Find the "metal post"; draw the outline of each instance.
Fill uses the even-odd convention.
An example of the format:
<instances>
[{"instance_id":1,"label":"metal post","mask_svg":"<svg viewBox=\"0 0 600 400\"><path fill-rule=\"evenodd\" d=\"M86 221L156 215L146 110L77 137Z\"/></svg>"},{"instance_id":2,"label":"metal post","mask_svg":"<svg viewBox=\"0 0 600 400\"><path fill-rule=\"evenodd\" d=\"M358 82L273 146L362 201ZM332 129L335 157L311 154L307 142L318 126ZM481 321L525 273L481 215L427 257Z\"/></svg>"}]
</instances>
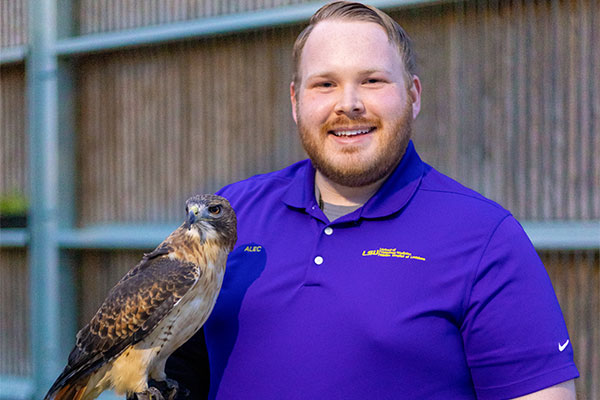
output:
<instances>
[{"instance_id":1,"label":"metal post","mask_svg":"<svg viewBox=\"0 0 600 400\"><path fill-rule=\"evenodd\" d=\"M75 59L59 59L57 66L57 79L58 117L58 180L59 184L57 220L60 238L60 231L73 228L76 220L76 155L76 112L75 95L76 91L75 76ZM77 331L77 317L78 313L77 296L75 281L77 262L77 254L61 247L57 238L60 249L59 257L60 301L60 322L59 329L61 352L60 361L62 365L66 364L68 354L75 342L75 335ZM57 41L76 34L76 19L73 14L74 5L72 0L56 0Z\"/></svg>"},{"instance_id":2,"label":"metal post","mask_svg":"<svg viewBox=\"0 0 600 400\"><path fill-rule=\"evenodd\" d=\"M62 367L60 363L60 320L59 316L60 302L60 287L57 208L58 202L58 109L56 41L56 0L29 0L29 21L30 49L26 63L29 149L30 193L30 243L29 252L31 317L30 336L33 372L34 398L42 398Z\"/></svg>"}]
</instances>

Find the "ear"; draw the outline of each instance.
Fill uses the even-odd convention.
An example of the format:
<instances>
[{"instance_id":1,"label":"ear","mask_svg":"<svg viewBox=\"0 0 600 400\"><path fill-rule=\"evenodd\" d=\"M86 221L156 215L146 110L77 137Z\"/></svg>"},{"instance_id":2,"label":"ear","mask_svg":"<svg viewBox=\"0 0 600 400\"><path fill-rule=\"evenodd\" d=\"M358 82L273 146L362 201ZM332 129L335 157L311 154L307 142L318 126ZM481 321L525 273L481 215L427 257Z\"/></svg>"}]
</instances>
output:
<instances>
[{"instance_id":1,"label":"ear","mask_svg":"<svg viewBox=\"0 0 600 400\"><path fill-rule=\"evenodd\" d=\"M422 91L420 80L417 75L412 75L412 85L409 89L409 94L412 100L413 119L416 119L420 111L421 105L421 89Z\"/></svg>"},{"instance_id":2,"label":"ear","mask_svg":"<svg viewBox=\"0 0 600 400\"><path fill-rule=\"evenodd\" d=\"M292 109L292 113L294 121L297 123L297 116L296 109L297 105L296 94L296 89L293 80L290 84L290 94Z\"/></svg>"}]
</instances>

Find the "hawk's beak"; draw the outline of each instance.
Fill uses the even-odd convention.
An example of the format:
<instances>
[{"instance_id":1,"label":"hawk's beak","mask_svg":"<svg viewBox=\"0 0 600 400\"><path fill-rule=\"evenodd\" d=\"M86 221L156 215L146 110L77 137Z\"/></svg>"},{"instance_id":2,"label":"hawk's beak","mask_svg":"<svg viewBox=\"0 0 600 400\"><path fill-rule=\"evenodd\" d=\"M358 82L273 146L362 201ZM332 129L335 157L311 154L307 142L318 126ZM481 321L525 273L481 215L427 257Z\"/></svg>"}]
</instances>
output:
<instances>
[{"instance_id":1,"label":"hawk's beak","mask_svg":"<svg viewBox=\"0 0 600 400\"><path fill-rule=\"evenodd\" d=\"M198 212L198 206L195 205L190 207L187 217L186 216L185 226L188 230L190 229L192 224L196 221L196 216Z\"/></svg>"}]
</instances>

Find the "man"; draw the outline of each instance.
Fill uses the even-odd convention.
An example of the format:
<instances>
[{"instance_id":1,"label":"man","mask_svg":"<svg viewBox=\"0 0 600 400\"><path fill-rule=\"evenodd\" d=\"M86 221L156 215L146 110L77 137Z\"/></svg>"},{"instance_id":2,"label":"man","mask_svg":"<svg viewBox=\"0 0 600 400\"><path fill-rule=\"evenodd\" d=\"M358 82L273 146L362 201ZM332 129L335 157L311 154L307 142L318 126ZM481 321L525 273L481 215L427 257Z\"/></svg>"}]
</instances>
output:
<instances>
[{"instance_id":1,"label":"man","mask_svg":"<svg viewBox=\"0 0 600 400\"><path fill-rule=\"evenodd\" d=\"M304 147L310 158L285 169L227 186L218 193L230 199L239 219L237 247L230 255L222 291L204 331L210 362L210 399L495 399L523 397L531 399L574 399L573 379L578 376L566 327L546 271L518 222L504 209L422 163L410 139L412 122L420 112L421 82L415 74L414 56L407 35L390 17L376 9L356 3L335 2L325 6L315 14L294 45L295 73L290 88L293 115ZM167 373L185 386L194 386L194 355L203 351L201 335L184 345Z\"/></svg>"}]
</instances>

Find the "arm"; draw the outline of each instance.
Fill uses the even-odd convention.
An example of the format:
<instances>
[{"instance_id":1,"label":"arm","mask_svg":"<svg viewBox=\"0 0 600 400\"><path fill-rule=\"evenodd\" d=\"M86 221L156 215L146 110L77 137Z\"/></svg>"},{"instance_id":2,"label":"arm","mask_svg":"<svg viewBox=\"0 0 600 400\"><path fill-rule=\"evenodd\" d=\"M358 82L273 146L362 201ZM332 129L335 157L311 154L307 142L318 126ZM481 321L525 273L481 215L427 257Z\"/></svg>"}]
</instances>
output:
<instances>
[{"instance_id":1,"label":"arm","mask_svg":"<svg viewBox=\"0 0 600 400\"><path fill-rule=\"evenodd\" d=\"M548 398L547 394L562 393L566 388L564 383L578 377L578 372L573 361L573 350L560 308L547 273L536 252L520 226L511 216L500 223L489 240L479 264L471 289L462 330L467 357L477 395L482 398L516 398L525 394L536 396L525 399ZM569 398L560 396L555 399Z\"/></svg>"},{"instance_id":2,"label":"arm","mask_svg":"<svg viewBox=\"0 0 600 400\"><path fill-rule=\"evenodd\" d=\"M576 394L574 380L570 380L565 382L564 382L536 392L523 396L516 398L516 400L520 399L525 400L576 400Z\"/></svg>"}]
</instances>

